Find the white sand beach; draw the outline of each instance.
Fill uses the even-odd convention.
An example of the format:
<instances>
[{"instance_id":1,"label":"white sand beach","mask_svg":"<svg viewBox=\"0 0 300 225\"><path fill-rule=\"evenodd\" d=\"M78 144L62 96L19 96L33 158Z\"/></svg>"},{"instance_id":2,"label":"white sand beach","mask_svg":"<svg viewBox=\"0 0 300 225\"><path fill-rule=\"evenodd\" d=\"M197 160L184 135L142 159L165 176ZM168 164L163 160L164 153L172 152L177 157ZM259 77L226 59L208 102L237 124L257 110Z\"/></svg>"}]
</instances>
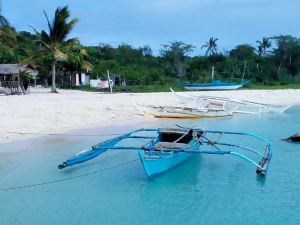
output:
<instances>
[{"instance_id":1,"label":"white sand beach","mask_svg":"<svg viewBox=\"0 0 300 225\"><path fill-rule=\"evenodd\" d=\"M17 133L61 133L77 129L127 124L154 120L156 119L142 116L132 102L144 104L165 105L181 105L172 93L116 93L110 94L106 93L77 91L73 90L59 90L60 94L55 94L49 93L50 89L42 88L33 88L30 95L10 96L0 96L0 143L4 143L31 137L35 135L22 135ZM183 92L187 95L205 95L234 98L271 104L300 104L300 90L236 90L238 91Z\"/></svg>"}]
</instances>

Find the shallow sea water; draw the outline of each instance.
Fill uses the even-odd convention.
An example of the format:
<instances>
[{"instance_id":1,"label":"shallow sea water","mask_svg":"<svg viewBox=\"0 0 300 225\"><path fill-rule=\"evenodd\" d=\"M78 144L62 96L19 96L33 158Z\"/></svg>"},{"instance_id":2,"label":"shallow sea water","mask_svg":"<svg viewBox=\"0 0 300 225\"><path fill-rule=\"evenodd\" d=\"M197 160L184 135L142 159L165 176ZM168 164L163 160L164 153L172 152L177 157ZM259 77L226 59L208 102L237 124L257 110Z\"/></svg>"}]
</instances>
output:
<instances>
[{"instance_id":1,"label":"shallow sea water","mask_svg":"<svg viewBox=\"0 0 300 225\"><path fill-rule=\"evenodd\" d=\"M293 107L283 114L268 114L261 117L247 115L218 120L160 120L156 123L137 125L148 127L170 126L176 123L181 125L192 126L196 125L206 129L214 129L252 132L265 137L273 143L273 156L266 179L260 179L256 177L254 166L240 159L228 156L196 155L164 174L152 180L148 180L140 161L130 161L138 159L137 152L109 152L87 163L64 170L58 170L57 165L74 154L110 136L72 137L62 136L33 138L33 139L0 145L0 189L15 187L62 179L94 171L99 172L87 176L50 184L11 190L0 190L0 225L54 225L71 225L83 224L92 225L100 224L109 225L151 225L202 224L225 225L252 224L272 225L276 224L295 225L300 224L300 145L283 142L279 139L300 131L300 107ZM123 133L138 128L134 126L125 128L115 127L104 130L98 129L81 130L72 132L79 134L86 133L90 134ZM127 162L130 163L120 166L116 166Z\"/></svg>"}]
</instances>

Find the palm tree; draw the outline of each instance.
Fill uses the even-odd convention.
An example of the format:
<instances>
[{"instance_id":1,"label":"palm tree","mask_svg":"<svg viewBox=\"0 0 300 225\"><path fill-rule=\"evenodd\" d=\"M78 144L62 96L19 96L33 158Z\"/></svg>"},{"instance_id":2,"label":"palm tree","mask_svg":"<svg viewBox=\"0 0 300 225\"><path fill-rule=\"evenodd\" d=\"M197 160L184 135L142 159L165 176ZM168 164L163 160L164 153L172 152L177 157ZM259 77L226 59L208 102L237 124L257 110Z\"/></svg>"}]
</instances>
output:
<instances>
[{"instance_id":1,"label":"palm tree","mask_svg":"<svg viewBox=\"0 0 300 225\"><path fill-rule=\"evenodd\" d=\"M205 52L206 57L208 54L209 56L216 55L218 50L217 45L217 43L216 42L220 39L212 37L211 37L208 42L206 42L203 46L202 44L201 49L206 48L206 54Z\"/></svg>"},{"instance_id":2,"label":"palm tree","mask_svg":"<svg viewBox=\"0 0 300 225\"><path fill-rule=\"evenodd\" d=\"M260 56L266 56L267 52L268 52L267 49L271 47L271 42L269 38L265 37L263 37L262 41L256 41L258 44L258 49L257 51Z\"/></svg>"},{"instance_id":3,"label":"palm tree","mask_svg":"<svg viewBox=\"0 0 300 225\"><path fill-rule=\"evenodd\" d=\"M54 18L51 24L48 16L44 10L44 13L47 20L49 32L48 33L42 29L41 34L35 30L39 36L39 40L37 40L41 47L39 51L25 61L40 57L43 55L49 55L52 60L52 88L50 92L57 93L56 88L56 66L59 61L64 61L68 58L67 53L70 48L77 42L77 38L67 39L67 38L74 26L77 22L77 19L73 19L69 22L70 13L67 6L61 8L60 7L56 9Z\"/></svg>"},{"instance_id":4,"label":"palm tree","mask_svg":"<svg viewBox=\"0 0 300 225\"><path fill-rule=\"evenodd\" d=\"M80 47L82 46L74 46L73 51L72 50L68 56L68 60L64 62L64 67L67 71L72 72L77 72L88 71L92 69L92 64L88 61L89 57L87 50L83 48Z\"/></svg>"},{"instance_id":5,"label":"palm tree","mask_svg":"<svg viewBox=\"0 0 300 225\"><path fill-rule=\"evenodd\" d=\"M83 48L81 48L79 52L79 53L76 58L79 63L80 69L85 70L87 71L92 69L92 65L88 60L89 56L87 50Z\"/></svg>"}]
</instances>

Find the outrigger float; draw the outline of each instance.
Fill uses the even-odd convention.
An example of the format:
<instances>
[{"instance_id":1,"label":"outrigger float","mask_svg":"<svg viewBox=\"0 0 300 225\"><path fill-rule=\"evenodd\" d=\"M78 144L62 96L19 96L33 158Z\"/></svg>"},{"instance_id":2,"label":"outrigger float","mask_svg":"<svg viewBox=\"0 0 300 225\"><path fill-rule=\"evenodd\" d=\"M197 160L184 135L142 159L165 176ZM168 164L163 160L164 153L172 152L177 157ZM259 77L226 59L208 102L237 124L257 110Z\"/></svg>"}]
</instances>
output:
<instances>
[{"instance_id":1,"label":"outrigger float","mask_svg":"<svg viewBox=\"0 0 300 225\"><path fill-rule=\"evenodd\" d=\"M88 150L81 152L59 165L58 168L61 169L88 161L102 154L108 150L122 150L126 151L133 150L137 151L146 173L148 177L152 177L168 170L182 162L190 156L196 154L230 155L238 157L247 161L255 166L257 175L265 176L267 172L269 163L272 157L271 143L267 140L259 136L253 134L247 133L220 131L206 131L199 129L181 128L165 128L147 129L143 128L117 137L100 143L93 146ZM238 144L233 144L229 142L217 141L211 141L214 135L233 137L241 141L243 137L256 140L263 146L263 152L247 146L242 146ZM123 144L125 140L129 141L130 145ZM135 139L138 145L133 145ZM241 154L239 151L245 151ZM250 153L253 157L248 156ZM140 140L143 140L143 145Z\"/></svg>"}]
</instances>

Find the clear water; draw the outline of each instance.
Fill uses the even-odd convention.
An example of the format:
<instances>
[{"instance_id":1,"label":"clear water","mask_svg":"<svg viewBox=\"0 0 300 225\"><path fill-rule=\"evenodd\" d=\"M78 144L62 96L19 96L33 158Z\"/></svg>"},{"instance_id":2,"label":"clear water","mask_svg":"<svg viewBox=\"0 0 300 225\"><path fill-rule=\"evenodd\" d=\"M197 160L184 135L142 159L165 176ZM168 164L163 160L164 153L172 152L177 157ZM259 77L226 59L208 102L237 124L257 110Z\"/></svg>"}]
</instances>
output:
<instances>
[{"instance_id":1,"label":"clear water","mask_svg":"<svg viewBox=\"0 0 300 225\"><path fill-rule=\"evenodd\" d=\"M199 120L185 121L161 120L155 124L143 124L138 126L169 126L175 123L188 126L197 125L203 128L254 132L267 138L273 142L273 157L266 179L257 179L254 166L242 160L228 156L195 155L180 165L153 180L148 180L140 162L136 161L114 168L110 167L137 159L137 154L133 152L110 152L88 163L62 171L56 169L59 163L81 150L108 137L38 137L30 140L0 145L0 188L26 185L65 178L96 170L101 172L84 177L46 185L14 190L0 191L0 225L22 225L85 224L90 225L103 224L107 225L176 224L212 224L216 225L229 224L273 224L300 224L300 145L282 142L281 138L300 131L300 108L294 107L284 114L271 114L265 115L261 118L254 116L240 116L229 119L217 120ZM114 128L77 131L77 133L124 133L137 127L128 128Z\"/></svg>"}]
</instances>

